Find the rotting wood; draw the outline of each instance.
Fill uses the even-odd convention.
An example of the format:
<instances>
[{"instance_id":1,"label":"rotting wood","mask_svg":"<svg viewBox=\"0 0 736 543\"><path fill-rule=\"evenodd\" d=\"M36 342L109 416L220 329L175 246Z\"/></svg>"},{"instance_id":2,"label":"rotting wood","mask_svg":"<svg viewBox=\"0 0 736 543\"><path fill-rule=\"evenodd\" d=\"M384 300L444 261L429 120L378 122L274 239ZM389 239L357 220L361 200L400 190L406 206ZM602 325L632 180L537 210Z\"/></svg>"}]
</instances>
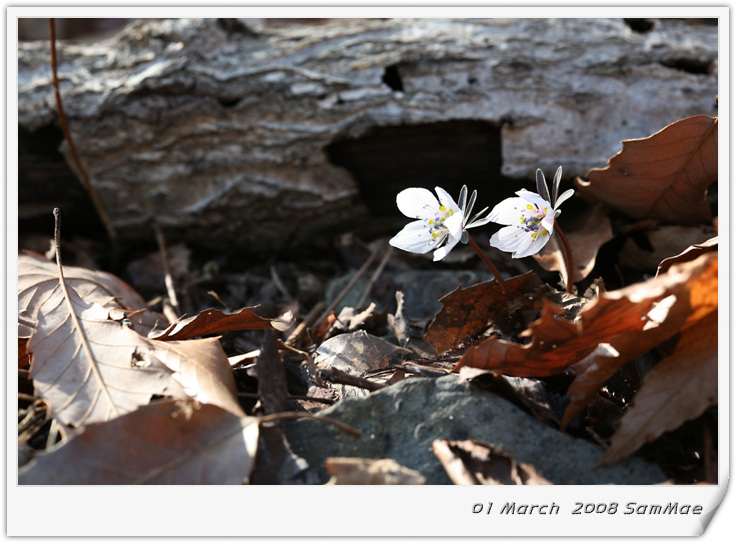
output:
<instances>
[{"instance_id":1,"label":"rotting wood","mask_svg":"<svg viewBox=\"0 0 736 543\"><path fill-rule=\"evenodd\" d=\"M622 19L388 19L328 20L313 24L271 25L259 20L151 19L133 23L114 38L97 43L59 43L59 75L69 124L92 181L116 229L129 239L150 239L154 220L176 241L178 237L209 246L223 245L256 253L331 245L332 235L352 227L384 234L394 229L390 221L369 221L369 216L397 216L392 197L404 186L442 186L455 195L463 183L476 187L483 202L520 189L538 167L550 172L562 163L567 179L601 165L620 149L620 140L647 136L675 120L696 114L714 114L717 89L717 27L680 20L654 20L648 31L635 30ZM56 125L47 42L19 43L19 129L21 149L33 149L34 136ZM20 153L20 185L54 169L54 157L29 160ZM20 202L23 215L33 214L33 195Z\"/></svg>"}]
</instances>

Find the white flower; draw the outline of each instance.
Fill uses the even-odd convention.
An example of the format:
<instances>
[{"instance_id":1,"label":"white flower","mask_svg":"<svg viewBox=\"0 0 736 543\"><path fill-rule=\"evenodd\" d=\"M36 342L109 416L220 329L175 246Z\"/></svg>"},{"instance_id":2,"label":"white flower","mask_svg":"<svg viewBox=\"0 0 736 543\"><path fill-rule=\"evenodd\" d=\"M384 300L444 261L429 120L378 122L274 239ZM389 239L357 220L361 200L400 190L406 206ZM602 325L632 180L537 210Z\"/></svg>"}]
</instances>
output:
<instances>
[{"instance_id":1,"label":"white flower","mask_svg":"<svg viewBox=\"0 0 736 543\"><path fill-rule=\"evenodd\" d=\"M542 170L537 169L537 187L539 194L523 189L516 193L518 197L507 199L495 206L489 216L491 221L502 224L507 225L492 236L490 240L491 246L512 253L512 258L521 258L541 252L546 244L554 233L555 220L561 213L559 205L573 195L574 189L568 189L557 199L562 168L560 166L555 173L552 192L549 191Z\"/></svg>"},{"instance_id":2,"label":"white flower","mask_svg":"<svg viewBox=\"0 0 736 543\"><path fill-rule=\"evenodd\" d=\"M417 219L407 225L389 241L390 245L409 252L424 253L434 250L433 261L438 261L444 258L458 242L468 243L467 229L485 224L491 221L489 217L479 218L488 208L484 209L469 220L478 192L474 191L467 203L467 189L464 185L459 196L459 206L446 191L440 187L436 187L437 199L429 190L422 188L407 188L399 193L396 200L399 210L408 217Z\"/></svg>"}]
</instances>

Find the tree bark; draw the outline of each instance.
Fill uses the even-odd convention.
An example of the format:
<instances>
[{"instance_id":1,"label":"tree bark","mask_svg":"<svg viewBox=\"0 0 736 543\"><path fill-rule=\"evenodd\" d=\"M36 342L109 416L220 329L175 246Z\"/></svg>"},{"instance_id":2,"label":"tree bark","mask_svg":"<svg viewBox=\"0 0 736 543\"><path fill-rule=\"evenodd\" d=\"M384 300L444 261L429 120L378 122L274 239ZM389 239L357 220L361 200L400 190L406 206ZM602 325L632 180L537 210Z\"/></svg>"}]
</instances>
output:
<instances>
[{"instance_id":1,"label":"tree bark","mask_svg":"<svg viewBox=\"0 0 736 543\"><path fill-rule=\"evenodd\" d=\"M258 252L329 245L332 234L352 229L384 235L396 226L395 193L408 186L442 186L455 195L463 184L479 189L479 205L490 206L532 180L537 167L550 176L560 164L566 181L604 163L620 149L620 140L649 136L675 120L696 114L716 114L718 29L707 21L654 20L648 25L620 19L513 19L509 20L405 19L322 20L317 24L269 24L269 20L151 19L134 22L112 39L95 43L59 43L61 90L70 127L89 174L120 237L131 239L150 238L154 221L173 239ZM46 42L19 44L19 83L20 185L58 183L60 158L35 142L42 135L59 140ZM33 214L40 189L21 191L21 210Z\"/></svg>"}]
</instances>

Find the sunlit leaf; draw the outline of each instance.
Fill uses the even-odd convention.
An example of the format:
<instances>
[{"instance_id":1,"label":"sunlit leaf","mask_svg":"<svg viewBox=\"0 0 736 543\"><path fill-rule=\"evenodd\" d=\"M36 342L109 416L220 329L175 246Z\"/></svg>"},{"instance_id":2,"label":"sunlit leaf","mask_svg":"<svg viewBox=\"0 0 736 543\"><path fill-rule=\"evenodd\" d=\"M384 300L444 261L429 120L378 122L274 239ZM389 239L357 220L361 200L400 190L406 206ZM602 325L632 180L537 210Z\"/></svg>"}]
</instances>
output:
<instances>
[{"instance_id":1,"label":"sunlit leaf","mask_svg":"<svg viewBox=\"0 0 736 543\"><path fill-rule=\"evenodd\" d=\"M152 395L182 394L180 388L172 378L172 372L159 360L150 344L132 329L108 318L109 311L99 305L84 302L72 288L67 288L68 302L57 279L57 286L40 306L37 315L38 327L26 346L33 355L31 374L38 395L49 403L53 415L65 424L77 427L87 423L110 420L148 403Z\"/></svg>"},{"instance_id":2,"label":"sunlit leaf","mask_svg":"<svg viewBox=\"0 0 736 543\"><path fill-rule=\"evenodd\" d=\"M644 376L642 386L634 398L633 405L621 420L621 425L611 439L611 445L601 459L601 465L609 465L632 454L644 444L653 441L663 433L677 428L686 421L694 419L700 415L709 407L718 404L718 317L716 311L684 331L671 355L663 360L650 372Z\"/></svg>"},{"instance_id":3,"label":"sunlit leaf","mask_svg":"<svg viewBox=\"0 0 736 543\"><path fill-rule=\"evenodd\" d=\"M139 332L146 333L154 326L163 322L163 318L148 311L145 302L135 290L123 281L111 274L105 272L70 266L64 266L64 273L66 284L75 290L80 297L90 303L95 303L108 309L119 308L135 313L131 318L131 322ZM25 250L18 258L18 309L20 315L34 319L39 307L59 283L58 265L38 254ZM33 330L19 331L19 335L30 336Z\"/></svg>"},{"instance_id":4,"label":"sunlit leaf","mask_svg":"<svg viewBox=\"0 0 736 543\"><path fill-rule=\"evenodd\" d=\"M674 264L682 263L694 260L704 253L717 250L718 248L718 236L716 236L704 242L690 246L681 253L675 256L664 259L659 265L657 271L657 275L667 272L670 267Z\"/></svg>"},{"instance_id":5,"label":"sunlit leaf","mask_svg":"<svg viewBox=\"0 0 736 543\"><path fill-rule=\"evenodd\" d=\"M258 419L253 417L238 417L215 406L186 401L176 402L171 401L152 404L108 422L91 424L63 445L49 453L42 453L28 466L20 470L18 479L20 485L173 484L242 484L251 472L258 439Z\"/></svg>"},{"instance_id":6,"label":"sunlit leaf","mask_svg":"<svg viewBox=\"0 0 736 543\"><path fill-rule=\"evenodd\" d=\"M611 339L610 344L612 355L603 353L582 360L573 366L576 377L568 389L567 394L571 401L564 414L562 424L563 428L575 418L604 384L629 360L656 347L682 330L697 323L718 310L718 256L716 251L702 255L695 261L673 265L668 272L650 280L636 284L616 292L622 292L627 295L640 296L658 292L660 300L647 315L647 324L643 330L633 333L627 333Z\"/></svg>"},{"instance_id":7,"label":"sunlit leaf","mask_svg":"<svg viewBox=\"0 0 736 543\"><path fill-rule=\"evenodd\" d=\"M256 330L271 328L271 319L265 318L257 313L258 306L244 308L234 313L227 313L214 309L208 309L193 317L184 319L170 326L165 330L159 333L154 332L150 334L150 338L163 341L182 340L202 336L217 335L233 331Z\"/></svg>"},{"instance_id":8,"label":"sunlit leaf","mask_svg":"<svg viewBox=\"0 0 736 543\"><path fill-rule=\"evenodd\" d=\"M623 333L641 330L645 324L644 318L659 293L635 299L615 291L600 295L586 305L574 321L566 317L562 308L543 298L543 308L539 319L530 325L524 335L532 339L526 344L492 337L470 348L463 356L453 371L457 371L463 366L495 370L505 375L521 377L545 377L560 373L588 355L602 342Z\"/></svg>"},{"instance_id":9,"label":"sunlit leaf","mask_svg":"<svg viewBox=\"0 0 736 543\"><path fill-rule=\"evenodd\" d=\"M608 161L609 167L590 170L586 175L586 180L578 180L578 195L589 201L601 202L633 217L659 219L669 222L683 224L711 221L711 211L705 197L709 185L718 179L717 157L718 119L708 116L700 115L680 120L647 138L624 141L622 150Z\"/></svg>"}]
</instances>

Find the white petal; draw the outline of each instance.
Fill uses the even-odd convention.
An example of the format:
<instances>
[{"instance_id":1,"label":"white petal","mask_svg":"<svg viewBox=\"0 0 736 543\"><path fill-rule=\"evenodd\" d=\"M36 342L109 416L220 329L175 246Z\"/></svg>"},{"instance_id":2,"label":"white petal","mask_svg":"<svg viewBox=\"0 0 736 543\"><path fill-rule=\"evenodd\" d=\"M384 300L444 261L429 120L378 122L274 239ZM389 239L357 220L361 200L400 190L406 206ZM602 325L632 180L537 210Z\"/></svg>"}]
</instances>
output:
<instances>
[{"instance_id":1,"label":"white petal","mask_svg":"<svg viewBox=\"0 0 736 543\"><path fill-rule=\"evenodd\" d=\"M520 251L524 251L533 243L532 233L519 226L508 226L501 229L490 238L490 245L501 250L514 253L512 256L517 259L516 253Z\"/></svg>"},{"instance_id":2,"label":"white petal","mask_svg":"<svg viewBox=\"0 0 736 543\"><path fill-rule=\"evenodd\" d=\"M461 210L450 195L445 190L440 187L435 187L435 190L439 198L440 203L448 210L452 210L454 214L458 213L462 215L462 213L459 213Z\"/></svg>"},{"instance_id":3,"label":"white petal","mask_svg":"<svg viewBox=\"0 0 736 543\"><path fill-rule=\"evenodd\" d=\"M552 213L548 213L540 222L541 227L546 229L551 235L554 230L554 221L555 215ZM540 234L541 236L541 228L539 229Z\"/></svg>"},{"instance_id":4,"label":"white petal","mask_svg":"<svg viewBox=\"0 0 736 543\"><path fill-rule=\"evenodd\" d=\"M399 209L405 216L417 219L428 219L433 218L437 215L439 206L437 199L430 191L424 188L411 187L402 191L397 195L396 202Z\"/></svg>"},{"instance_id":5,"label":"white petal","mask_svg":"<svg viewBox=\"0 0 736 543\"><path fill-rule=\"evenodd\" d=\"M528 204L526 200L522 198L508 198L495 206L489 216L490 220L496 223L507 225L519 225L523 212Z\"/></svg>"},{"instance_id":6,"label":"white petal","mask_svg":"<svg viewBox=\"0 0 736 543\"><path fill-rule=\"evenodd\" d=\"M526 200L528 203L535 204L541 208L539 209L544 209L544 207L550 207L550 203L538 194L524 189L520 189L522 190L516 192L516 194Z\"/></svg>"},{"instance_id":7,"label":"white petal","mask_svg":"<svg viewBox=\"0 0 736 543\"><path fill-rule=\"evenodd\" d=\"M550 235L543 236L541 233L535 238L533 238L532 242L527 248L523 250L519 250L511 256L514 258L521 258L533 255L539 253L550 239Z\"/></svg>"},{"instance_id":8,"label":"white petal","mask_svg":"<svg viewBox=\"0 0 736 543\"><path fill-rule=\"evenodd\" d=\"M407 225L389 241L389 244L397 248L414 253L426 253L432 250L440 241L441 237L436 239L432 236L425 222L423 221L413 221Z\"/></svg>"},{"instance_id":9,"label":"white petal","mask_svg":"<svg viewBox=\"0 0 736 543\"><path fill-rule=\"evenodd\" d=\"M555 210L557 210L561 204L563 202L571 197L574 193L574 189L569 189L566 191L561 195L559 197L556 202L555 206Z\"/></svg>"},{"instance_id":10,"label":"white petal","mask_svg":"<svg viewBox=\"0 0 736 543\"><path fill-rule=\"evenodd\" d=\"M460 239L463 229L463 215L460 213L456 213L446 219L443 224L447 229L449 234L453 239L458 240Z\"/></svg>"},{"instance_id":11,"label":"white petal","mask_svg":"<svg viewBox=\"0 0 736 543\"><path fill-rule=\"evenodd\" d=\"M433 260L436 261L442 260L452 249L458 242L460 240L450 237L447 242L447 244L441 247L434 252Z\"/></svg>"}]
</instances>

